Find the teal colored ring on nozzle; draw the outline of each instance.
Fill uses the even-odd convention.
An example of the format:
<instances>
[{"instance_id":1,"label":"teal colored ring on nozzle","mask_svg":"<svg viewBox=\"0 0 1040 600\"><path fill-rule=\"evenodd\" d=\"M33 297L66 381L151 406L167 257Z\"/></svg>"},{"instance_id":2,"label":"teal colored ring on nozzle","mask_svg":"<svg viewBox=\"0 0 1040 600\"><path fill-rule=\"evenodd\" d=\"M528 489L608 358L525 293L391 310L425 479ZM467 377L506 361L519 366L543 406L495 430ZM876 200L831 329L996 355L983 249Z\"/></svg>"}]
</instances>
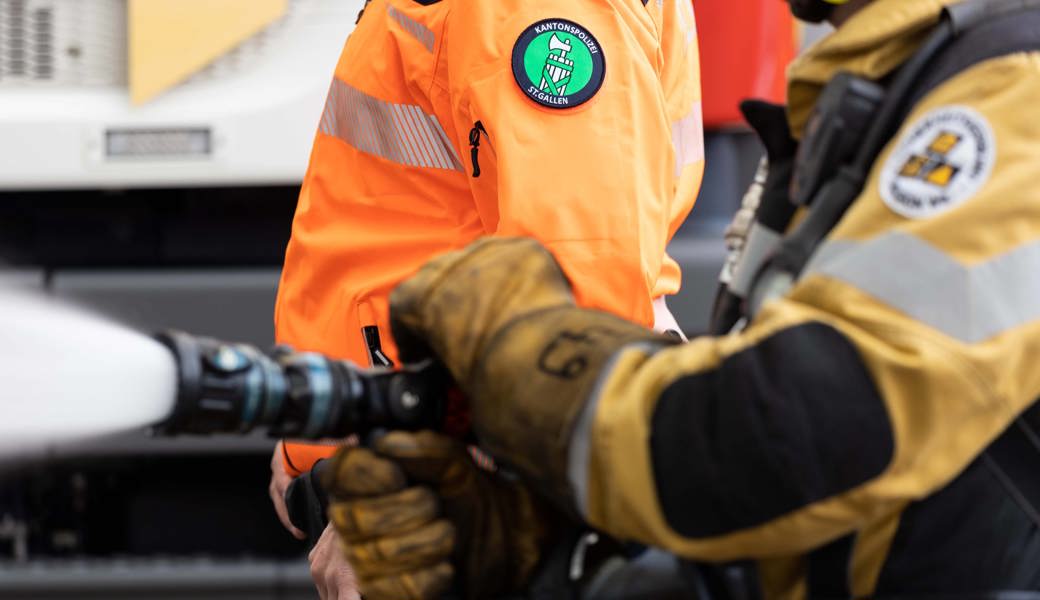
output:
<instances>
[{"instance_id":1,"label":"teal colored ring on nozzle","mask_svg":"<svg viewBox=\"0 0 1040 600\"><path fill-rule=\"evenodd\" d=\"M281 413L287 391L285 376L281 366L265 354L259 355L261 369L263 370L266 382L265 389L265 396L263 404L263 411L260 417L260 424L273 424Z\"/></svg>"},{"instance_id":2,"label":"teal colored ring on nozzle","mask_svg":"<svg viewBox=\"0 0 1040 600\"><path fill-rule=\"evenodd\" d=\"M254 367L249 373L247 377L247 388L242 416L242 425L241 430L244 432L250 430L254 424L258 412L261 401L263 383L263 379L262 375L258 369Z\"/></svg>"},{"instance_id":3,"label":"teal colored ring on nozzle","mask_svg":"<svg viewBox=\"0 0 1040 600\"><path fill-rule=\"evenodd\" d=\"M242 411L240 431L245 432L250 430L255 423L262 399L264 384L264 379L262 371L262 356L248 345L238 345L234 349L243 355L252 366L249 371L246 378L246 389L245 400Z\"/></svg>"},{"instance_id":4,"label":"teal colored ring on nozzle","mask_svg":"<svg viewBox=\"0 0 1040 600\"><path fill-rule=\"evenodd\" d=\"M317 438L320 433L331 408L332 377L327 360L318 354L308 353L301 356L310 376L312 400L307 422L301 433L303 438Z\"/></svg>"}]
</instances>

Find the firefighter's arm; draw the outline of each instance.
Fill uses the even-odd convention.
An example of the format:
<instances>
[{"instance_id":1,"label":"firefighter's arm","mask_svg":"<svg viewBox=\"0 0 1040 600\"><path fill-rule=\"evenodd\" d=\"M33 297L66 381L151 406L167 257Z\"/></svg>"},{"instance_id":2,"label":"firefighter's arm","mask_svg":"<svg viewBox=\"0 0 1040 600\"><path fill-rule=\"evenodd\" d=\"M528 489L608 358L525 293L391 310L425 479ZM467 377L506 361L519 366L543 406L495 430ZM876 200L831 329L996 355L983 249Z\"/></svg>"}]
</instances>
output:
<instances>
[{"instance_id":1,"label":"firefighter's arm","mask_svg":"<svg viewBox=\"0 0 1040 600\"><path fill-rule=\"evenodd\" d=\"M699 116L699 91L692 79L687 94L666 94L661 77L661 39L652 13L660 8L624 1L577 0L572 2L517 0L484 3L475 0L456 4L448 23L445 56L458 130L472 190L486 232L496 235L535 237L554 252L573 284L579 305L602 309L649 326L654 321L650 300L659 284L667 239L691 207L701 164ZM685 170L687 192L676 205L677 177ZM673 131L686 144L673 151ZM681 60L696 60L692 53Z\"/></svg>"},{"instance_id":2,"label":"firefighter's arm","mask_svg":"<svg viewBox=\"0 0 1040 600\"><path fill-rule=\"evenodd\" d=\"M1034 56L1018 55L976 66L925 100L879 159L868 186L787 296L768 303L745 333L723 338L701 338L681 347L601 313L575 308L565 278L547 253L528 240L484 241L463 255L448 256L429 266L393 294L395 335L423 337L452 370L473 401L474 426L483 443L597 526L616 535L662 546L684 556L716 560L791 555L823 544L934 492L954 478L1040 394L1040 372L1028 365L1040 346L1040 298L1035 275L1040 269L1040 210L1033 195L1035 127L1024 112L1005 108L1029 105L1038 72ZM929 172L913 169L917 155L928 155Z\"/></svg>"},{"instance_id":3,"label":"firefighter's arm","mask_svg":"<svg viewBox=\"0 0 1040 600\"><path fill-rule=\"evenodd\" d=\"M394 332L405 349L420 337L446 363L471 399L475 431L483 445L593 525L614 535L666 548L685 557L718 560L788 555L805 551L856 529L858 525L933 492L957 475L1021 410L1026 394L1001 397L999 383L962 351L927 326L892 311L842 283L815 277L795 294L821 300L822 308L793 298L775 301L746 334L725 338L703 338L682 346L608 314L574 307L563 275L548 253L531 240L492 240L434 262L393 294Z\"/></svg>"}]
</instances>

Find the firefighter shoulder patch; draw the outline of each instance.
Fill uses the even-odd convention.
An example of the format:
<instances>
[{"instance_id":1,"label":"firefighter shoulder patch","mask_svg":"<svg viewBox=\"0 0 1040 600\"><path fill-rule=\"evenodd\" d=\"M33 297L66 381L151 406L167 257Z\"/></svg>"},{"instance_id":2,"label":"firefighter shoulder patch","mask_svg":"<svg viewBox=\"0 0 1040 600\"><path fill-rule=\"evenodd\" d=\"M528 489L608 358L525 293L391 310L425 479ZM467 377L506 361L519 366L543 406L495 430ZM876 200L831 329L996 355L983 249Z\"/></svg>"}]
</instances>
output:
<instances>
[{"instance_id":1,"label":"firefighter shoulder patch","mask_svg":"<svg viewBox=\"0 0 1040 600\"><path fill-rule=\"evenodd\" d=\"M996 145L994 133L986 118L973 109L963 106L944 106L924 115L911 125L900 139L882 169L879 182L881 198L890 209L906 218L919 219L932 217L951 209L974 196L989 178L996 160Z\"/></svg>"},{"instance_id":2,"label":"firefighter shoulder patch","mask_svg":"<svg viewBox=\"0 0 1040 600\"><path fill-rule=\"evenodd\" d=\"M605 61L602 49L595 37L586 29L574 22L562 19L545 19L526 28L515 43L512 54L512 69L515 80L520 89L528 98L545 107L556 109L573 108L586 102L596 94L603 82L605 71Z\"/></svg>"}]
</instances>

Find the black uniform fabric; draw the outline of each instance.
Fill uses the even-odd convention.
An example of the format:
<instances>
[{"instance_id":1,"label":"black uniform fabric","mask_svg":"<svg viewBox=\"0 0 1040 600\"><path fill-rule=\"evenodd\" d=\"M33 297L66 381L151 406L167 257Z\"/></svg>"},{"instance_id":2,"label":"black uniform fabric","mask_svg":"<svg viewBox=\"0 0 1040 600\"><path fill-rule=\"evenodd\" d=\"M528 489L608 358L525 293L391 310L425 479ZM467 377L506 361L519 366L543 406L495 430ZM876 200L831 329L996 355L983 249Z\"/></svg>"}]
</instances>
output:
<instances>
[{"instance_id":1,"label":"black uniform fabric","mask_svg":"<svg viewBox=\"0 0 1040 600\"><path fill-rule=\"evenodd\" d=\"M1007 3L1008 12L985 20L957 37L955 41L945 48L929 66L923 78L919 80L905 103L906 116L929 93L945 82L973 66L986 60L1020 52L1036 50L1040 45L1040 7L1014 11L1011 3Z\"/></svg>"},{"instance_id":2,"label":"black uniform fabric","mask_svg":"<svg viewBox=\"0 0 1040 600\"><path fill-rule=\"evenodd\" d=\"M1040 590L1040 532L1032 520L1005 490L983 456L972 463L969 468L943 489L929 497L909 506L903 513L877 588L877 596L922 593L947 593L955 595L1003 590Z\"/></svg>"},{"instance_id":3,"label":"black uniform fabric","mask_svg":"<svg viewBox=\"0 0 1040 600\"><path fill-rule=\"evenodd\" d=\"M807 557L806 566L806 583L810 598L851 598L850 564L856 538L855 534L848 534L814 551Z\"/></svg>"},{"instance_id":4,"label":"black uniform fabric","mask_svg":"<svg viewBox=\"0 0 1040 600\"><path fill-rule=\"evenodd\" d=\"M321 483L323 475L329 464L327 460L319 460L311 470L294 479L286 491L286 503L290 520L296 527L306 533L309 546L313 547L321 536L328 523L327 515L328 495Z\"/></svg>"},{"instance_id":5,"label":"black uniform fabric","mask_svg":"<svg viewBox=\"0 0 1040 600\"><path fill-rule=\"evenodd\" d=\"M886 408L855 347L835 329L815 322L784 330L746 350L728 357L717 369L681 378L666 389L656 406L652 421L651 448L654 472L664 516L675 531L687 537L711 537L759 525L794 510L848 490L882 473L893 455L893 438ZM674 452L677 447L689 448L688 452Z\"/></svg>"}]
</instances>

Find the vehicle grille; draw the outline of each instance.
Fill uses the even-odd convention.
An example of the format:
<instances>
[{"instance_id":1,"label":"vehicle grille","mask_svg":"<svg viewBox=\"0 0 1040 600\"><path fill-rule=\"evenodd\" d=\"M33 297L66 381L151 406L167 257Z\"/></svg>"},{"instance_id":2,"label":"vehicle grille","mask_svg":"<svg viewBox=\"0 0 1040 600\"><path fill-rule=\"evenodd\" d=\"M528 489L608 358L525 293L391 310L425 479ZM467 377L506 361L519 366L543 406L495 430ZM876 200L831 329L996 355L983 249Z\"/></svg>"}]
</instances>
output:
<instances>
[{"instance_id":1,"label":"vehicle grille","mask_svg":"<svg viewBox=\"0 0 1040 600\"><path fill-rule=\"evenodd\" d=\"M25 85L56 84L91 86L125 85L126 78L126 0L0 0L0 86L8 87Z\"/></svg>"},{"instance_id":2,"label":"vehicle grille","mask_svg":"<svg viewBox=\"0 0 1040 600\"><path fill-rule=\"evenodd\" d=\"M83 86L125 86L127 82L127 0L0 0L0 88L48 85ZM189 79L185 84L200 83L234 74L264 57L273 38L283 35L294 22L310 18L329 0L290 0L287 15L263 31L244 42Z\"/></svg>"}]
</instances>

